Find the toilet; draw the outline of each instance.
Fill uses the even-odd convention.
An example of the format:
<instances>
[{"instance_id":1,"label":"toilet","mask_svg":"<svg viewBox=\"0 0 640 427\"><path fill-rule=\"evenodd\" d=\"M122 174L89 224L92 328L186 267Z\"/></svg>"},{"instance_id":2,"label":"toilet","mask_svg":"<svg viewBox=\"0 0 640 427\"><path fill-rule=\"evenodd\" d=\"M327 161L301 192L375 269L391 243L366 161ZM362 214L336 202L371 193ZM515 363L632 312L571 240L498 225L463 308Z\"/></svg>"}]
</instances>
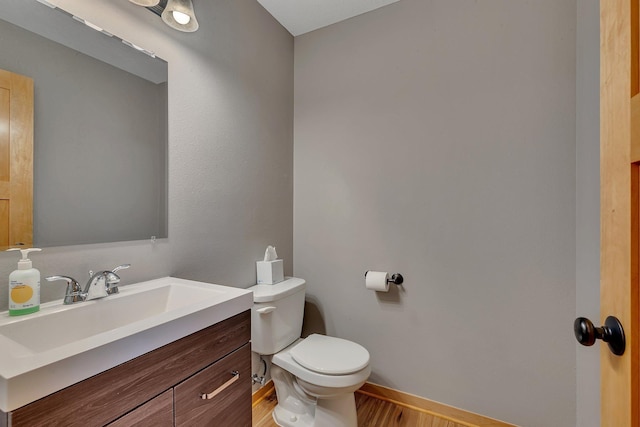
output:
<instances>
[{"instance_id":1,"label":"toilet","mask_svg":"<svg viewBox=\"0 0 640 427\"><path fill-rule=\"evenodd\" d=\"M301 278L287 278L281 282L273 285L263 284L252 287L254 302L251 312L251 329L252 351L266 357L271 356L271 376L275 386L278 403L273 412L274 421L281 427L357 427L357 422L354 392L362 386L370 375L369 352L359 344L343 339L316 334L300 339L303 319L306 283Z\"/></svg>"}]
</instances>

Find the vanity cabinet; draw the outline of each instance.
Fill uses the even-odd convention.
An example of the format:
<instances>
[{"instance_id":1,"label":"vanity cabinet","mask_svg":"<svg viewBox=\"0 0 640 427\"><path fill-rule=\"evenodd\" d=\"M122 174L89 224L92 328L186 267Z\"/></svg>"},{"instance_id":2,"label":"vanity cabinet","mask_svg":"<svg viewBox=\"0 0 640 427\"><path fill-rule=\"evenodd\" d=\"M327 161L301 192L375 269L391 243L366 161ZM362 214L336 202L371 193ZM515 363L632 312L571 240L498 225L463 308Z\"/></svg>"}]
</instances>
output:
<instances>
[{"instance_id":1,"label":"vanity cabinet","mask_svg":"<svg viewBox=\"0 0 640 427\"><path fill-rule=\"evenodd\" d=\"M136 358L6 414L0 413L4 418L4 422L13 427L62 425L83 427L98 426L122 427L127 426L188 426L251 427L251 393L250 312L246 311L235 316ZM203 399L201 395L208 395L211 399Z\"/></svg>"}]
</instances>

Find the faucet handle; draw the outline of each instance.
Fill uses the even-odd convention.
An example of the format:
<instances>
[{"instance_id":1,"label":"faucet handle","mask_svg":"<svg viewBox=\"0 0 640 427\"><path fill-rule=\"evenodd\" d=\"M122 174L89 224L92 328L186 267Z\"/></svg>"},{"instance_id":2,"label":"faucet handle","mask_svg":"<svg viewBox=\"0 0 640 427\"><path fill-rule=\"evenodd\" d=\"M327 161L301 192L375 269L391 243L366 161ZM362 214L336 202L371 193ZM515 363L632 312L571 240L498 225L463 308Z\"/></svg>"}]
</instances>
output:
<instances>
[{"instance_id":1,"label":"faucet handle","mask_svg":"<svg viewBox=\"0 0 640 427\"><path fill-rule=\"evenodd\" d=\"M67 276L61 276L49 276L45 278L48 281L57 281L62 280L67 282L67 286L64 299L64 304L72 304L78 302L84 301L85 296L81 289L81 288L77 281L71 277Z\"/></svg>"},{"instance_id":2,"label":"faucet handle","mask_svg":"<svg viewBox=\"0 0 640 427\"><path fill-rule=\"evenodd\" d=\"M130 268L131 266L131 264L123 264L116 267L112 270L112 273L116 273L121 270Z\"/></svg>"},{"instance_id":3,"label":"faucet handle","mask_svg":"<svg viewBox=\"0 0 640 427\"><path fill-rule=\"evenodd\" d=\"M106 282L107 293L110 295L119 293L119 289L118 285L120 281L120 277L116 273L121 270L129 268L132 264L123 264L116 267L111 271L106 274L107 279Z\"/></svg>"}]
</instances>

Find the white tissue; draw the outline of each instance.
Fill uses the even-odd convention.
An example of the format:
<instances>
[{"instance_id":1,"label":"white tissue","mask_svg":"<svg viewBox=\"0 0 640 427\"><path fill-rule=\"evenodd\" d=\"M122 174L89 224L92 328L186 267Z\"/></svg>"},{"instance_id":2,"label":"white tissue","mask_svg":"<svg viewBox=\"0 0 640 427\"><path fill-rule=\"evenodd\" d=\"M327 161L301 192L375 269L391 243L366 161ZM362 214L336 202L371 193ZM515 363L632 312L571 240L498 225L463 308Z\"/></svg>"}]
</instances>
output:
<instances>
[{"instance_id":1,"label":"white tissue","mask_svg":"<svg viewBox=\"0 0 640 427\"><path fill-rule=\"evenodd\" d=\"M283 260L278 260L276 250L274 246L268 246L265 251L264 260L256 262L256 266L257 284L275 284L284 280L283 267Z\"/></svg>"},{"instance_id":2,"label":"white tissue","mask_svg":"<svg viewBox=\"0 0 640 427\"><path fill-rule=\"evenodd\" d=\"M262 261L273 261L277 259L277 255L275 247L271 246L268 246L265 251L264 260Z\"/></svg>"},{"instance_id":3,"label":"white tissue","mask_svg":"<svg viewBox=\"0 0 640 427\"><path fill-rule=\"evenodd\" d=\"M367 271L365 278L365 283L366 289L373 290L377 292L389 292L389 285L388 280L389 276L387 272Z\"/></svg>"}]
</instances>

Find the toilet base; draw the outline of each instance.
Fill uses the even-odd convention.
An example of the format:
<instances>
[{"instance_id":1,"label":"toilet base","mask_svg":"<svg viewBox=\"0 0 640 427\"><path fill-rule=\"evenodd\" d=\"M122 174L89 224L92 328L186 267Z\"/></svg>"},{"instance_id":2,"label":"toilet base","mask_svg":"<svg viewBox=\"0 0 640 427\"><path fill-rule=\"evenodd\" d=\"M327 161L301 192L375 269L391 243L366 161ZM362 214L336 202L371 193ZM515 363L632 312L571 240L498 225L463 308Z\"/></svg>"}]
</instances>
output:
<instances>
[{"instance_id":1,"label":"toilet base","mask_svg":"<svg viewBox=\"0 0 640 427\"><path fill-rule=\"evenodd\" d=\"M271 374L275 386L278 402L273 412L273 418L277 425L283 427L357 427L357 418L355 398L353 391L336 394L330 393L324 397L316 397L306 392L304 388L292 374L274 364L271 368ZM303 384L310 385L301 380Z\"/></svg>"},{"instance_id":2,"label":"toilet base","mask_svg":"<svg viewBox=\"0 0 640 427\"><path fill-rule=\"evenodd\" d=\"M303 414L293 412L278 404L273 411L273 418L277 425L283 427L357 427L357 418L354 393L336 398L326 399L318 399L315 408L315 417L307 413Z\"/></svg>"},{"instance_id":3,"label":"toilet base","mask_svg":"<svg viewBox=\"0 0 640 427\"><path fill-rule=\"evenodd\" d=\"M357 415L356 411L355 398L353 392L336 398L326 399L318 399L316 407L315 420L314 427L328 427L332 426L351 427L357 427Z\"/></svg>"},{"instance_id":4,"label":"toilet base","mask_svg":"<svg viewBox=\"0 0 640 427\"><path fill-rule=\"evenodd\" d=\"M314 420L313 416L306 414L300 414L289 410L281 405L277 405L273 411L272 416L276 424L281 427L314 427Z\"/></svg>"},{"instance_id":5,"label":"toilet base","mask_svg":"<svg viewBox=\"0 0 640 427\"><path fill-rule=\"evenodd\" d=\"M296 383L295 378L289 373L276 365L272 365L271 370L272 378L275 386L278 403L274 409L273 414L273 418L277 425L283 427L313 427L316 402L313 398L302 391Z\"/></svg>"}]
</instances>

